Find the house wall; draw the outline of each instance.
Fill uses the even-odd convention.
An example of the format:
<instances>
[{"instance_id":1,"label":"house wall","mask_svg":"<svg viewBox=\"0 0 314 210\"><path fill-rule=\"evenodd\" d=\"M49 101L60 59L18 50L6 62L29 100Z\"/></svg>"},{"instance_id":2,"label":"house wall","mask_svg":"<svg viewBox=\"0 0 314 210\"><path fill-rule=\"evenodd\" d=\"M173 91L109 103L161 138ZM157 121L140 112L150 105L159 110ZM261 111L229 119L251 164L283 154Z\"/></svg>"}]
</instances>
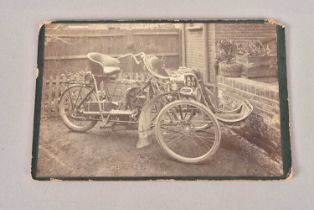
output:
<instances>
[{"instance_id":1,"label":"house wall","mask_svg":"<svg viewBox=\"0 0 314 210\"><path fill-rule=\"evenodd\" d=\"M235 131L243 136L252 143L262 148L275 160L279 162L281 161L280 117L279 104L279 93L277 84L267 85L264 83L242 78L231 78L218 76L218 82L219 96L222 102L232 99L239 103L240 101L247 100L253 105L253 112L244 123L241 123L232 127Z\"/></svg>"},{"instance_id":2,"label":"house wall","mask_svg":"<svg viewBox=\"0 0 314 210\"><path fill-rule=\"evenodd\" d=\"M188 67L199 69L204 75L208 75L207 82L213 83L217 85L218 89L217 93L222 103L231 99L238 103L242 100L249 100L254 108L253 112L245 122L238 125L232 126L233 129L254 144L264 149L275 160L281 162L280 122L279 107L279 91L277 82L269 83L243 78L230 78L217 75L216 58L216 49L215 45L216 41L223 39L232 39L240 42L250 40L259 40L271 48L272 54L276 55L276 29L275 25L269 24L207 24L207 36L203 36L203 30L189 30L187 26L185 32L186 58ZM204 56L204 46L207 46L207 50L208 58L207 63ZM207 69L208 72L203 72ZM206 62L208 66L206 69ZM277 80L275 77L273 81Z\"/></svg>"},{"instance_id":3,"label":"house wall","mask_svg":"<svg viewBox=\"0 0 314 210\"><path fill-rule=\"evenodd\" d=\"M186 65L189 67L197 69L204 73L205 67L204 47L203 36L202 24L199 24L195 26L187 26L185 29L185 38L186 44L185 42L186 50L185 48L186 56Z\"/></svg>"},{"instance_id":4,"label":"house wall","mask_svg":"<svg viewBox=\"0 0 314 210\"><path fill-rule=\"evenodd\" d=\"M275 25L271 24L236 24L232 23L234 24L215 24L216 38L217 40L224 39L231 39L240 41L243 40L260 40L265 41L269 39L275 38L276 33L276 29Z\"/></svg>"}]
</instances>

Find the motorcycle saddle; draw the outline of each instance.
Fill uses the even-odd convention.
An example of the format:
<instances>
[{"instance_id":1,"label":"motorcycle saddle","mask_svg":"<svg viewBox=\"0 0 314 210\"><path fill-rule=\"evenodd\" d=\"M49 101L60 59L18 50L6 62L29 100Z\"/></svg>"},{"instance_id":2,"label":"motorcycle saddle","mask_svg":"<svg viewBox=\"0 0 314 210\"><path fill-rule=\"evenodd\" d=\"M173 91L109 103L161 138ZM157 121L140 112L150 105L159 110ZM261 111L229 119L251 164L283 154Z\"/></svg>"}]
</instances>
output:
<instances>
[{"instance_id":1,"label":"motorcycle saddle","mask_svg":"<svg viewBox=\"0 0 314 210\"><path fill-rule=\"evenodd\" d=\"M94 52L87 54L87 57L89 60L91 71L93 74L98 75L103 75L101 74L110 75L115 74L120 72L121 70L119 64L120 66L120 62L119 60L108 55L103 54Z\"/></svg>"}]
</instances>

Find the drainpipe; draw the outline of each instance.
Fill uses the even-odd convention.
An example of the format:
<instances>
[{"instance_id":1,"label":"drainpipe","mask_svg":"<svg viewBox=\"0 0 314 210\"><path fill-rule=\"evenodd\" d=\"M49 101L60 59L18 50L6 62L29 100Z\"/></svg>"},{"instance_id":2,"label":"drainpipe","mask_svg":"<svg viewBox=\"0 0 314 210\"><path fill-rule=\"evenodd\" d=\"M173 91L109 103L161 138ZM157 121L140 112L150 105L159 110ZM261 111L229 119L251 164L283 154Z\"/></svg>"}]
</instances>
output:
<instances>
[{"instance_id":1,"label":"drainpipe","mask_svg":"<svg viewBox=\"0 0 314 210\"><path fill-rule=\"evenodd\" d=\"M183 23L182 28L181 44L181 66L186 66L186 28L185 23Z\"/></svg>"},{"instance_id":2,"label":"drainpipe","mask_svg":"<svg viewBox=\"0 0 314 210\"><path fill-rule=\"evenodd\" d=\"M208 29L207 25L209 24L205 23L203 25L203 41L204 45L202 46L204 46L203 50L204 60L204 78L205 82L211 81L210 80L209 75L210 77L209 70L209 55L208 38Z\"/></svg>"},{"instance_id":3,"label":"drainpipe","mask_svg":"<svg viewBox=\"0 0 314 210\"><path fill-rule=\"evenodd\" d=\"M216 24L212 23L210 24L208 24L208 38L209 36L208 42L207 40L209 46L208 51L210 53L209 60L209 67L208 65L209 71L209 81L212 85L213 83L214 88L213 92L215 97L215 102L217 106L218 100L218 91L217 74L215 66L216 60L216 48L215 44L216 40Z\"/></svg>"}]
</instances>

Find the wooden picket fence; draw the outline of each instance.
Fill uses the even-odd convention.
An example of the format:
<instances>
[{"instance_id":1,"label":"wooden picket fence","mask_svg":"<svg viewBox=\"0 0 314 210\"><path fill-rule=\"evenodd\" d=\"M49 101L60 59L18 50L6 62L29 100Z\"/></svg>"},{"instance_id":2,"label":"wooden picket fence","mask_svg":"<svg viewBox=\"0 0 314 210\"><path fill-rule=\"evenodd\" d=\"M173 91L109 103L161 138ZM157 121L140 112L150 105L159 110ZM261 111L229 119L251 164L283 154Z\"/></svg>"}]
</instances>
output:
<instances>
[{"instance_id":1,"label":"wooden picket fence","mask_svg":"<svg viewBox=\"0 0 314 210\"><path fill-rule=\"evenodd\" d=\"M86 72L78 72L76 73L70 73L66 75L65 74L57 75L54 78L51 74L48 79L44 79L43 83L42 94L42 116L49 117L58 116L58 105L60 98L62 94L68 87L72 85L76 82L83 82ZM112 97L116 100L123 97L127 89L132 86L139 85L144 82L146 78L144 74L136 72L137 73L120 73L117 79L106 83L106 85ZM102 83L99 88L103 91L105 87Z\"/></svg>"}]
</instances>

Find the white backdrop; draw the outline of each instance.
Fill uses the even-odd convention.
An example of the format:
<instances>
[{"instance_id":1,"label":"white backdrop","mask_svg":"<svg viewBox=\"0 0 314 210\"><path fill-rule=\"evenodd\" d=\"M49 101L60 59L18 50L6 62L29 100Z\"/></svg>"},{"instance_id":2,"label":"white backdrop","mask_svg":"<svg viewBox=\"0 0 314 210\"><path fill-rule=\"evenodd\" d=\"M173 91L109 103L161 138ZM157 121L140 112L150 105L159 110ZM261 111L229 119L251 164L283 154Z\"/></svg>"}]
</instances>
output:
<instances>
[{"instance_id":1,"label":"white backdrop","mask_svg":"<svg viewBox=\"0 0 314 210\"><path fill-rule=\"evenodd\" d=\"M213 1L205 0L197 1L181 0L171 1L167 0L159 1L138 0L130 1L116 0L112 1L96 0L51 1L35 0L24 1L12 0L0 0L0 62L1 66L0 83L0 127L1 131L0 144L0 165L1 169L0 178L0 209L144 209L159 209L163 208L172 209L265 209L270 210L287 209L313 209L314 183L313 179L314 173L313 97L314 35L314 1L310 0L300 1L249 0L229 1L225 0ZM184 182L180 181L112 182L45 182L33 181L30 174L31 162L33 118L35 87L35 74L37 54L37 36L40 25L44 20L63 19L115 19L206 18L267 18L274 18L286 26L289 93L294 175L292 179L287 181L234 181L216 182L212 181Z\"/></svg>"}]
</instances>

